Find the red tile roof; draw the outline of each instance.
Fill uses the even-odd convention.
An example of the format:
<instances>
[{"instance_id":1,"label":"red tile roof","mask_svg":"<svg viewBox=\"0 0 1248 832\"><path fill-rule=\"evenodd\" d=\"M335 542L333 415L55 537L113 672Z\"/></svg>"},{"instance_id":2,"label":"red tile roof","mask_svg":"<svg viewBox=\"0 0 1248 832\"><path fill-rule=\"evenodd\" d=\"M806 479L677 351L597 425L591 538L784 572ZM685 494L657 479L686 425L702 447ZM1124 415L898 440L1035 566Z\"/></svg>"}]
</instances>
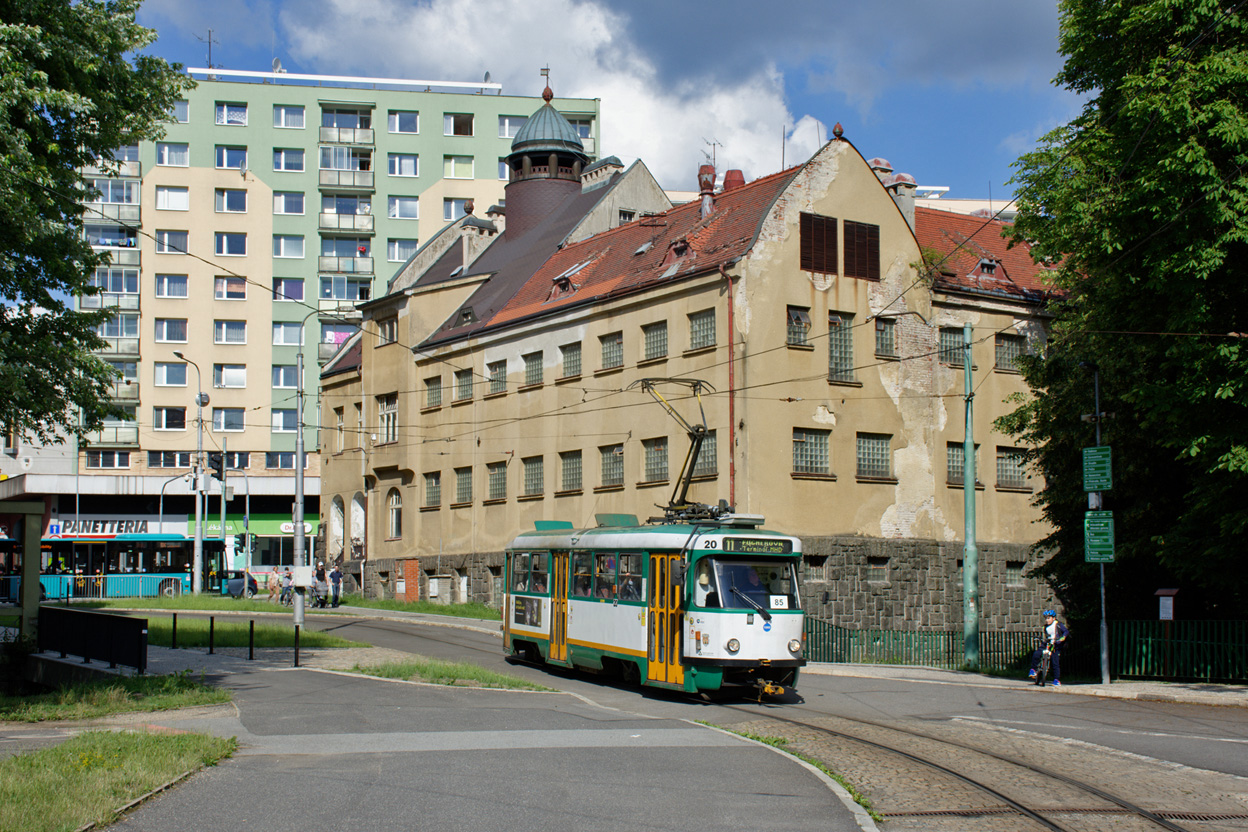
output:
<instances>
[{"instance_id":1,"label":"red tile roof","mask_svg":"<svg viewBox=\"0 0 1248 832\"><path fill-rule=\"evenodd\" d=\"M971 292L1038 301L1055 292L1045 276L1048 269L1032 260L1029 247L1024 242L1010 247L1001 234L1011 224L983 217L921 207L915 207L916 238L921 248L942 254L945 258L938 266L937 290ZM998 265L990 275L980 265L986 259L995 260Z\"/></svg>"}]
</instances>

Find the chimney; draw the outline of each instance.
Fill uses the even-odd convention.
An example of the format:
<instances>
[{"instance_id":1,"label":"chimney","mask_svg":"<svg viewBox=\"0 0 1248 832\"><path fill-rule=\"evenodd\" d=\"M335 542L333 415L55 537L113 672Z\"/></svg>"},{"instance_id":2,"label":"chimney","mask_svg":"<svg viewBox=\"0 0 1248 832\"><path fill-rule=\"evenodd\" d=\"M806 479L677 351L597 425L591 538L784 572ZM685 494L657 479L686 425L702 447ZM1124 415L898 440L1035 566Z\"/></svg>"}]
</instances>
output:
<instances>
[{"instance_id":1,"label":"chimney","mask_svg":"<svg viewBox=\"0 0 1248 832\"><path fill-rule=\"evenodd\" d=\"M723 183L722 192L727 192L744 185L745 181L742 170L736 169L726 171Z\"/></svg>"},{"instance_id":2,"label":"chimney","mask_svg":"<svg viewBox=\"0 0 1248 832\"><path fill-rule=\"evenodd\" d=\"M916 182L913 177L905 173L895 173L884 178L882 183L900 210L912 230L915 230L915 200Z\"/></svg>"},{"instance_id":3,"label":"chimney","mask_svg":"<svg viewBox=\"0 0 1248 832\"><path fill-rule=\"evenodd\" d=\"M713 165L701 165L698 172L698 180L701 203L700 217L706 219L714 210L713 194L716 175Z\"/></svg>"},{"instance_id":4,"label":"chimney","mask_svg":"<svg viewBox=\"0 0 1248 832\"><path fill-rule=\"evenodd\" d=\"M893 168L887 160L879 157L875 157L868 161L868 165L876 175L879 180L883 182L893 173Z\"/></svg>"}]
</instances>

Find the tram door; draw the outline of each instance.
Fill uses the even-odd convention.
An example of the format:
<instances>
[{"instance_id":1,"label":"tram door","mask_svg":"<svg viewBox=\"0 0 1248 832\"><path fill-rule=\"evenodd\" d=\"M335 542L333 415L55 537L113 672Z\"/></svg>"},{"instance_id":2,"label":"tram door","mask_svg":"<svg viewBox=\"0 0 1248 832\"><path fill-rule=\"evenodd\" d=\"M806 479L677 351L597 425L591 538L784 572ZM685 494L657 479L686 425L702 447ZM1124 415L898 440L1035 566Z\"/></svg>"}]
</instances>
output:
<instances>
[{"instance_id":1,"label":"tram door","mask_svg":"<svg viewBox=\"0 0 1248 832\"><path fill-rule=\"evenodd\" d=\"M648 680L677 684L683 684L680 640L682 617L680 606L680 586L672 580L673 570L681 561L681 554L663 553L650 554L650 572L648 604Z\"/></svg>"},{"instance_id":2,"label":"tram door","mask_svg":"<svg viewBox=\"0 0 1248 832\"><path fill-rule=\"evenodd\" d=\"M552 552L551 613L551 633L549 659L556 661L567 661L567 622L568 574L569 552Z\"/></svg>"}]
</instances>

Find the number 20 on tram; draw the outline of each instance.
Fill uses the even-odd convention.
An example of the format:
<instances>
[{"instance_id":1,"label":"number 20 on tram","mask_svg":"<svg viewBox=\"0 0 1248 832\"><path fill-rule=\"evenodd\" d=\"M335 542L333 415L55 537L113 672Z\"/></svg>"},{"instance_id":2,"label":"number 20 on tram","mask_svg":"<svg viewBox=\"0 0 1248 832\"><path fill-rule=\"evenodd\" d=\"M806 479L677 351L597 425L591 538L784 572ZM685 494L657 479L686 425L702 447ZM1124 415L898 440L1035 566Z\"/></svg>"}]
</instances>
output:
<instances>
[{"instance_id":1,"label":"number 20 on tram","mask_svg":"<svg viewBox=\"0 0 1248 832\"><path fill-rule=\"evenodd\" d=\"M738 686L754 686L760 693L777 694L795 685L803 659L803 619L797 581L800 539L761 529L762 517L730 514L710 522L639 525L632 515L598 515L598 528L576 530L569 522L539 521L537 530L518 535L507 550L503 615L504 651L527 661L613 674L636 683L696 693Z\"/></svg>"}]
</instances>

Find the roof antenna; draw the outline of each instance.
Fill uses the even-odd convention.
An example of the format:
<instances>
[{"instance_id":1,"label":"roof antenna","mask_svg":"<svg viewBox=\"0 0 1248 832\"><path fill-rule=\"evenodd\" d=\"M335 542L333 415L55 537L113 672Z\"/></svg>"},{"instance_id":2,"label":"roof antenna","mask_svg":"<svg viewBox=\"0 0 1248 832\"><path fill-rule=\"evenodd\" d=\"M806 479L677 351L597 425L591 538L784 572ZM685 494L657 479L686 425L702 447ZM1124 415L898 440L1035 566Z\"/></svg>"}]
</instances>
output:
<instances>
[{"instance_id":1,"label":"roof antenna","mask_svg":"<svg viewBox=\"0 0 1248 832\"><path fill-rule=\"evenodd\" d=\"M202 42L207 43L208 47L207 67L210 71L214 67L211 56L213 42L219 46L221 43L213 38L213 31L210 27L208 30L208 35L206 39L196 35L196 38Z\"/></svg>"},{"instance_id":2,"label":"roof antenna","mask_svg":"<svg viewBox=\"0 0 1248 832\"><path fill-rule=\"evenodd\" d=\"M717 146L723 146L716 138L709 139L703 138L704 143L711 147L711 151L708 158L713 168L716 164L715 155ZM702 155L707 156L706 152L704 150Z\"/></svg>"}]
</instances>

